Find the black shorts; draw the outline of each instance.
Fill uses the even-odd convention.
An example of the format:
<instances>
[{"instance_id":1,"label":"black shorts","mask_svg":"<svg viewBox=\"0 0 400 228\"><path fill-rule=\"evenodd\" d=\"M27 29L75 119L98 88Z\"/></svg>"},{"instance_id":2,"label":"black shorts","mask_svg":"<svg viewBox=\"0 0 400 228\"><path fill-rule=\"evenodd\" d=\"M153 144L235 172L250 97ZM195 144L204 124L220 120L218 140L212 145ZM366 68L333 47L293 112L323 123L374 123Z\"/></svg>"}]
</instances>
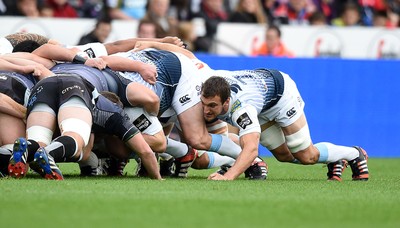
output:
<instances>
[{"instance_id":1,"label":"black shorts","mask_svg":"<svg viewBox=\"0 0 400 228\"><path fill-rule=\"evenodd\" d=\"M81 98L85 103L89 110L93 111L93 105L94 105L92 101L93 97L94 86L84 79L77 75L72 74L68 75L63 74L46 78L37 83L33 88L28 102L27 109L27 114L29 114L34 106L39 103L44 103L48 105L55 113L58 113L59 107L63 104L67 102L70 98L75 96Z\"/></svg>"},{"instance_id":2,"label":"black shorts","mask_svg":"<svg viewBox=\"0 0 400 228\"><path fill-rule=\"evenodd\" d=\"M13 74L11 71L10 73L0 72L0 92L8 96L18 103L22 105L24 105L25 96L26 92L29 88L20 80L13 76Z\"/></svg>"}]
</instances>

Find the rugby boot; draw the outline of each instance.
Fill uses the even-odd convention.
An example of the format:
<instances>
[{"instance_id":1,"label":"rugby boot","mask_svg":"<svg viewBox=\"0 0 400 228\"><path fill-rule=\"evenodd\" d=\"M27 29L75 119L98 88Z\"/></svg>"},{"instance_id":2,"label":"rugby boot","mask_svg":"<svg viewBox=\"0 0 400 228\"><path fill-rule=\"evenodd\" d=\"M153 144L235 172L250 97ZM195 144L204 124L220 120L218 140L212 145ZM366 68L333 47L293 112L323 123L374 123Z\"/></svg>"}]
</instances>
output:
<instances>
[{"instance_id":1,"label":"rugby boot","mask_svg":"<svg viewBox=\"0 0 400 228\"><path fill-rule=\"evenodd\" d=\"M343 172L347 166L348 164L346 160L341 160L327 164L328 170L327 174L328 178L328 180L337 181L342 181L342 179L341 177Z\"/></svg>"},{"instance_id":2,"label":"rugby boot","mask_svg":"<svg viewBox=\"0 0 400 228\"><path fill-rule=\"evenodd\" d=\"M355 180L360 180L367 181L369 178L369 173L367 164L368 156L365 150L358 146L354 146L354 148L358 150L359 154L360 155L356 158L348 162L352 170L352 179Z\"/></svg>"},{"instance_id":3,"label":"rugby boot","mask_svg":"<svg viewBox=\"0 0 400 228\"><path fill-rule=\"evenodd\" d=\"M179 158L175 158L175 174L172 176L174 177L185 178L187 177L188 170L196 158L198 153L196 149L189 147L189 149L188 153L184 156Z\"/></svg>"},{"instance_id":4,"label":"rugby boot","mask_svg":"<svg viewBox=\"0 0 400 228\"><path fill-rule=\"evenodd\" d=\"M46 179L51 180L62 180L64 179L60 169L59 169L54 160L52 156L42 147L38 149L38 150L35 154L33 163L35 163L36 170L40 175Z\"/></svg>"},{"instance_id":5,"label":"rugby boot","mask_svg":"<svg viewBox=\"0 0 400 228\"><path fill-rule=\"evenodd\" d=\"M21 137L17 139L14 143L12 154L9 163L8 168L8 172L9 176L16 178L23 178L26 174L28 170L29 166L27 162L28 152L28 144L26 139Z\"/></svg>"},{"instance_id":6,"label":"rugby boot","mask_svg":"<svg viewBox=\"0 0 400 228\"><path fill-rule=\"evenodd\" d=\"M245 177L249 179L250 180L266 180L268 172L268 168L267 164L264 160L259 157L257 157L257 158L245 172Z\"/></svg>"},{"instance_id":7,"label":"rugby boot","mask_svg":"<svg viewBox=\"0 0 400 228\"><path fill-rule=\"evenodd\" d=\"M175 171L175 165L174 160L176 159L172 158L168 159L168 160L160 158L159 164L160 166L160 175L163 177L170 177L174 175Z\"/></svg>"}]
</instances>

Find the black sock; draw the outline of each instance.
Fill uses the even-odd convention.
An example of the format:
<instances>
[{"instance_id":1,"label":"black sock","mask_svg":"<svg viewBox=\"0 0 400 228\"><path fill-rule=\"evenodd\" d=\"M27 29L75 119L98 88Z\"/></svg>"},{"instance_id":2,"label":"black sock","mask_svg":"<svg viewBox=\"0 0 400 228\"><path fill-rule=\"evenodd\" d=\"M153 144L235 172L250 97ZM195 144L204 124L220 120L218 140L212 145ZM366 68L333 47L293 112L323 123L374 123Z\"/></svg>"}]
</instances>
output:
<instances>
[{"instance_id":1,"label":"black sock","mask_svg":"<svg viewBox=\"0 0 400 228\"><path fill-rule=\"evenodd\" d=\"M30 162L34 160L34 155L36 152L40 147L40 146L36 141L32 140L28 140L27 143L28 141L28 151L27 162Z\"/></svg>"}]
</instances>

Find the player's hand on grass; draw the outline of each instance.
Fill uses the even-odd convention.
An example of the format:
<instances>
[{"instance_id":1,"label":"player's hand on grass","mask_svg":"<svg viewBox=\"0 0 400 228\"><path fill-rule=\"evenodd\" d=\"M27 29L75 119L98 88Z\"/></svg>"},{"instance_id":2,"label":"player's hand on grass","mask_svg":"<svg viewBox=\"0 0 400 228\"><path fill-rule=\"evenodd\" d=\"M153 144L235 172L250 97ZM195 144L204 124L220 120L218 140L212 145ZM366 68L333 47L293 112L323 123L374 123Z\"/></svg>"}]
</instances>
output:
<instances>
[{"instance_id":1,"label":"player's hand on grass","mask_svg":"<svg viewBox=\"0 0 400 228\"><path fill-rule=\"evenodd\" d=\"M218 173L215 173L211 174L208 178L208 180L229 180L229 179L222 175Z\"/></svg>"}]
</instances>

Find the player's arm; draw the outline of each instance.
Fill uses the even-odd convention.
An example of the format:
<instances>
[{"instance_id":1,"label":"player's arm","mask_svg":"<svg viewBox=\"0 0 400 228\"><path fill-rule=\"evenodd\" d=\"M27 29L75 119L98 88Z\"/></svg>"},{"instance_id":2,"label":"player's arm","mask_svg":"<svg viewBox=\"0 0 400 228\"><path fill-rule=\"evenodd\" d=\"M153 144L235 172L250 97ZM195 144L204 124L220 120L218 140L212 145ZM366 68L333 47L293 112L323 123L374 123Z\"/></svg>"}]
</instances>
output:
<instances>
[{"instance_id":1,"label":"player's arm","mask_svg":"<svg viewBox=\"0 0 400 228\"><path fill-rule=\"evenodd\" d=\"M149 146L145 141L138 128L135 127L128 116L121 107L117 106L113 106L111 111L109 107L112 102L104 97L105 96L99 95L94 111L95 115L103 115L101 114L108 111L107 118L94 118L94 129L99 128L103 128L107 134L118 136L119 139L123 141L126 145L140 157L146 169L149 173L150 177L154 179L162 179L159 173L158 164L156 158L153 152Z\"/></svg>"},{"instance_id":2,"label":"player's arm","mask_svg":"<svg viewBox=\"0 0 400 228\"><path fill-rule=\"evenodd\" d=\"M190 51L182 47L168 43L164 43L151 41L138 41L135 46L134 51L138 51L143 50L149 48L154 48L160 50L165 50L167 51L180 53L186 56L190 59L196 59L196 56Z\"/></svg>"},{"instance_id":3,"label":"player's arm","mask_svg":"<svg viewBox=\"0 0 400 228\"><path fill-rule=\"evenodd\" d=\"M22 105L21 105L8 96L2 93L0 93L0 113L2 113L13 116L20 119L24 119L26 115L26 108Z\"/></svg>"},{"instance_id":4,"label":"player's arm","mask_svg":"<svg viewBox=\"0 0 400 228\"><path fill-rule=\"evenodd\" d=\"M84 64L88 66L97 68L101 70L105 68L107 64L102 60L104 59L96 58L91 59L78 55L78 49L72 48L68 48L58 45L48 44L44 44L32 52L32 54L34 54L43 58L56 61L71 62L73 63Z\"/></svg>"},{"instance_id":5,"label":"player's arm","mask_svg":"<svg viewBox=\"0 0 400 228\"><path fill-rule=\"evenodd\" d=\"M31 60L22 58L20 55L9 55L7 56L2 56L2 58L0 58L0 69L15 72L22 74L31 74L35 76L40 80L46 77L54 75L48 68L41 64ZM31 53L26 53L29 54Z\"/></svg>"},{"instance_id":6,"label":"player's arm","mask_svg":"<svg viewBox=\"0 0 400 228\"><path fill-rule=\"evenodd\" d=\"M158 115L160 105L160 101L159 98L152 90L141 84L136 82L132 82L127 86L127 90L126 95L128 100L132 106L136 106L143 107L143 109L151 115L156 116Z\"/></svg>"},{"instance_id":7,"label":"player's arm","mask_svg":"<svg viewBox=\"0 0 400 228\"><path fill-rule=\"evenodd\" d=\"M125 57L113 55L114 56L105 56L99 57L104 60L107 66L113 70L118 71L122 71L122 72L126 71L131 72L138 72L142 77L145 81L151 84L155 84L156 80L157 70L155 66L150 64L143 63L143 62L130 59Z\"/></svg>"},{"instance_id":8,"label":"player's arm","mask_svg":"<svg viewBox=\"0 0 400 228\"><path fill-rule=\"evenodd\" d=\"M128 147L135 152L140 158L142 163L145 167L148 172L150 177L153 179L162 179L160 175L157 160L153 152L142 136L142 134L138 133L127 141L125 142Z\"/></svg>"},{"instance_id":9,"label":"player's arm","mask_svg":"<svg viewBox=\"0 0 400 228\"><path fill-rule=\"evenodd\" d=\"M168 36L169 37L159 38L134 38L126 39L104 44L105 47L109 55L114 54L120 52L126 52L131 50L135 48L137 42L140 41L151 41L156 42L167 43L181 47L183 47L183 42L178 37L174 37Z\"/></svg>"},{"instance_id":10,"label":"player's arm","mask_svg":"<svg viewBox=\"0 0 400 228\"><path fill-rule=\"evenodd\" d=\"M234 180L244 172L251 164L258 155L258 150L259 142L260 138L261 128L258 121L258 114L256 108L250 105L247 105L235 111L232 115L232 122L234 126L239 128L240 143L242 150L237 159L234 165L223 176L217 173L211 174L208 179L217 180Z\"/></svg>"}]
</instances>

